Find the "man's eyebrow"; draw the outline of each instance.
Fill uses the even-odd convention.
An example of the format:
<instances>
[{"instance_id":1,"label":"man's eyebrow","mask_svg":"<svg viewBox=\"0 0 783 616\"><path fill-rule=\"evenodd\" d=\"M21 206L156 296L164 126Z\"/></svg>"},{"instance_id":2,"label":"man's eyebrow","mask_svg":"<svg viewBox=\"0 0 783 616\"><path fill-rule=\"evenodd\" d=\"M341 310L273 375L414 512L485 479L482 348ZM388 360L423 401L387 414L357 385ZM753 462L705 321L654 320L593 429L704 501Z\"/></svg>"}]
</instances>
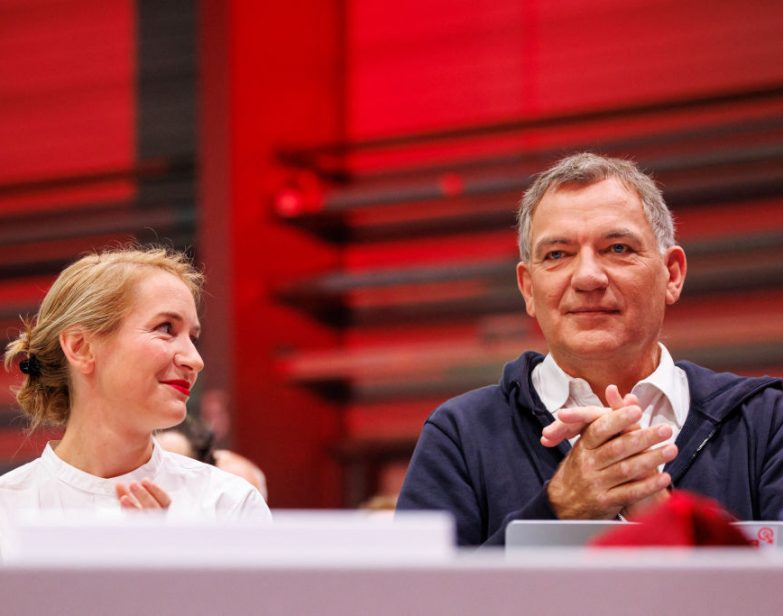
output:
<instances>
[{"instance_id":1,"label":"man's eyebrow","mask_svg":"<svg viewBox=\"0 0 783 616\"><path fill-rule=\"evenodd\" d=\"M534 247L534 251L537 255L539 253L544 249L556 245L573 245L575 242L572 240L567 238L554 236L552 237L545 237L537 241Z\"/></svg>"},{"instance_id":2,"label":"man's eyebrow","mask_svg":"<svg viewBox=\"0 0 783 616\"><path fill-rule=\"evenodd\" d=\"M604 235L604 239L631 239L637 242L641 242L642 240L641 236L637 233L629 229L625 228L620 228L609 232Z\"/></svg>"}]
</instances>

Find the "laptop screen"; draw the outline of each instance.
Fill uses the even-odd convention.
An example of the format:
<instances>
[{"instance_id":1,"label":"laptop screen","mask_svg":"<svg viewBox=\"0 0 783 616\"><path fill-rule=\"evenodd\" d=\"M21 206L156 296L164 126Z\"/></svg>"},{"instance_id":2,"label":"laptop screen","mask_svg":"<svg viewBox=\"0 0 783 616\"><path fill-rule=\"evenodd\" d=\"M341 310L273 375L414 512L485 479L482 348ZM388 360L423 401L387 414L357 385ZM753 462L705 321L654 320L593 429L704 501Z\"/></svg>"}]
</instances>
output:
<instances>
[{"instance_id":1,"label":"laptop screen","mask_svg":"<svg viewBox=\"0 0 783 616\"><path fill-rule=\"evenodd\" d=\"M506 548L537 547L576 547L586 545L591 539L620 525L634 523L614 520L514 520L506 528ZM777 547L783 545L783 522L773 521L742 521L734 523L754 545L761 547Z\"/></svg>"}]
</instances>

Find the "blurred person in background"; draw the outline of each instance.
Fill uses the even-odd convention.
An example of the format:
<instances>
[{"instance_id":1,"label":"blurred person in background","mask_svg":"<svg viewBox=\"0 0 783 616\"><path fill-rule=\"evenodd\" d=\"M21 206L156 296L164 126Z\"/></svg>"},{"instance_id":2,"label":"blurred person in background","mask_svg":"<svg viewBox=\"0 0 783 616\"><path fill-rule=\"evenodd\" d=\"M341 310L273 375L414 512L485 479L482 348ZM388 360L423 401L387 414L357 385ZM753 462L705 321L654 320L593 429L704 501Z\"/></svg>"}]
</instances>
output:
<instances>
[{"instance_id":1,"label":"blurred person in background","mask_svg":"<svg viewBox=\"0 0 783 616\"><path fill-rule=\"evenodd\" d=\"M230 450L213 448L216 438L214 433L203 423L197 420L189 418L177 426L156 433L156 440L164 449L190 457L205 463L214 465L223 470L243 478L259 491L265 501L268 501L268 489L265 475L260 468L249 459Z\"/></svg>"},{"instance_id":2,"label":"blurred person in background","mask_svg":"<svg viewBox=\"0 0 783 616\"><path fill-rule=\"evenodd\" d=\"M215 435L202 421L189 416L181 423L155 433L155 438L160 446L169 451L195 459L206 464L215 465L214 447Z\"/></svg>"},{"instance_id":3,"label":"blurred person in background","mask_svg":"<svg viewBox=\"0 0 783 616\"><path fill-rule=\"evenodd\" d=\"M546 356L528 351L506 366L499 384L468 392L444 403L426 420L398 500L398 510L434 509L449 511L455 516L460 545L502 544L507 523L517 519L607 519L634 515L667 499L672 486L708 495L742 520L783 520L783 392L780 378L748 378L712 371L688 362L675 362L660 339L666 308L678 301L686 276L686 252L675 243L673 218L657 185L631 162L584 153L565 158L538 176L524 195L518 211L519 261L516 279L528 314L537 320L550 351Z\"/></svg>"},{"instance_id":4,"label":"blurred person in background","mask_svg":"<svg viewBox=\"0 0 783 616\"><path fill-rule=\"evenodd\" d=\"M183 254L164 248L130 247L90 254L66 268L48 291L35 318L26 323L20 335L6 346L5 368L19 367L25 378L15 395L33 430L42 425L65 426L62 440L48 442L41 457L0 477L0 518L20 509L157 509L222 517L265 520L271 515L261 495L246 481L207 464L163 450L153 438L153 432L181 423L186 415L186 402L204 363L195 345L201 328L196 310L204 279Z\"/></svg>"}]
</instances>

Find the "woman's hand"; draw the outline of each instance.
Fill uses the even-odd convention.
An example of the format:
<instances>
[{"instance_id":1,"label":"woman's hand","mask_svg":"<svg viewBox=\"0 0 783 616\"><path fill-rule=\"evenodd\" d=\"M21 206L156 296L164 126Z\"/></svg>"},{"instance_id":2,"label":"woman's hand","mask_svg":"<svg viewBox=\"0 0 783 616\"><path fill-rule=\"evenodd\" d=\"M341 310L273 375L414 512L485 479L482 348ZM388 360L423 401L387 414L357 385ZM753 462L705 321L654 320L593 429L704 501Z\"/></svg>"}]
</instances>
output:
<instances>
[{"instance_id":1,"label":"woman's hand","mask_svg":"<svg viewBox=\"0 0 783 616\"><path fill-rule=\"evenodd\" d=\"M118 498L122 507L128 509L167 509L171 503L171 499L163 489L148 478L144 478L140 482L132 481L127 487L121 483L116 484L115 489Z\"/></svg>"}]
</instances>

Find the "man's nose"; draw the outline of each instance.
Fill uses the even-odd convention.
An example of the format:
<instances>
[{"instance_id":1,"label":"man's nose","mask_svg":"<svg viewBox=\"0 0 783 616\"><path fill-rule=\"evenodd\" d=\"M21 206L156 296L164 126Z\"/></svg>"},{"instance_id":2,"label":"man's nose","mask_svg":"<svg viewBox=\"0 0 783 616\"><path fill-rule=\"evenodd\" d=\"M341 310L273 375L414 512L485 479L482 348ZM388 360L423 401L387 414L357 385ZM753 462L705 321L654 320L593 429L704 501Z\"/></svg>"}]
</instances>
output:
<instances>
[{"instance_id":1,"label":"man's nose","mask_svg":"<svg viewBox=\"0 0 783 616\"><path fill-rule=\"evenodd\" d=\"M609 282L607 274L598 256L591 250L582 250L577 256L574 262L574 271L572 277L572 285L576 290L583 291L593 291L602 289L607 287Z\"/></svg>"}]
</instances>

